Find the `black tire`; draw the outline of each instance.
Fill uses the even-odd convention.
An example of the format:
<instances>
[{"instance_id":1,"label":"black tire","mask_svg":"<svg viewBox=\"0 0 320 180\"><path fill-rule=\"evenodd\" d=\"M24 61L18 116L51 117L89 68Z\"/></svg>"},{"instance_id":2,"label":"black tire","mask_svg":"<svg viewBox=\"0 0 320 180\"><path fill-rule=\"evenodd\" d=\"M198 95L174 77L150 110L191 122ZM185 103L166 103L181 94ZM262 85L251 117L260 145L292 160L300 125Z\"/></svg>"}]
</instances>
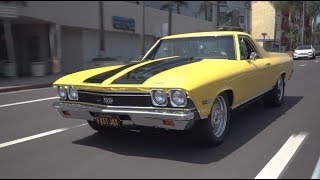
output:
<instances>
[{"instance_id":1,"label":"black tire","mask_svg":"<svg viewBox=\"0 0 320 180\"><path fill-rule=\"evenodd\" d=\"M230 118L230 103L227 94L223 93L223 94L218 95L216 99L215 100L208 118L200 120L196 123L194 128L196 137L194 137L197 142L198 144L199 142L201 146L209 147L216 146L222 143L223 141L229 126ZM223 98L225 103L225 109L226 115L224 118L226 122L225 121L224 130L222 127L222 129L217 135L217 132L215 133L216 128L212 125L213 119L215 116L212 115L213 109L215 106L216 101L221 101L220 97L221 98Z\"/></svg>"},{"instance_id":2,"label":"black tire","mask_svg":"<svg viewBox=\"0 0 320 180\"><path fill-rule=\"evenodd\" d=\"M315 53L312 58L312 59L316 59Z\"/></svg>"},{"instance_id":3,"label":"black tire","mask_svg":"<svg viewBox=\"0 0 320 180\"><path fill-rule=\"evenodd\" d=\"M272 107L278 107L282 105L284 97L285 89L285 87L284 76L280 76L277 82L271 91L269 91L267 95L263 98L263 101L267 106ZM282 89L282 93L281 94L280 89ZM281 81L283 82L278 82Z\"/></svg>"},{"instance_id":4,"label":"black tire","mask_svg":"<svg viewBox=\"0 0 320 180\"><path fill-rule=\"evenodd\" d=\"M96 123L95 121L87 120L87 122L91 128L101 133L113 133L118 131L120 129L118 128L109 127L105 126L102 126Z\"/></svg>"}]
</instances>

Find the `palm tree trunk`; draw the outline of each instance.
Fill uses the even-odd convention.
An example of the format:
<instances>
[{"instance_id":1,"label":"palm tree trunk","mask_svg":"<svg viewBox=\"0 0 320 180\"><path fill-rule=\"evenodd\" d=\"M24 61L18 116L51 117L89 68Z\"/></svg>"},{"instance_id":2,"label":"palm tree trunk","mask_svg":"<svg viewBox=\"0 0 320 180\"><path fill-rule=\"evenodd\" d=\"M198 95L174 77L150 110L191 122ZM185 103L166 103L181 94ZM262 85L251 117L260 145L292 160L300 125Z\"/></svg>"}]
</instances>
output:
<instances>
[{"instance_id":1,"label":"palm tree trunk","mask_svg":"<svg viewBox=\"0 0 320 180\"><path fill-rule=\"evenodd\" d=\"M144 53L145 46L145 42L144 38L145 34L145 5L144 1L141 1L142 10L142 14L141 16L142 20L142 24L141 37L141 55L144 55L145 51Z\"/></svg>"},{"instance_id":2,"label":"palm tree trunk","mask_svg":"<svg viewBox=\"0 0 320 180\"><path fill-rule=\"evenodd\" d=\"M302 20L302 24L301 39L301 44L304 44L304 32L305 18L305 1L303 1L303 5Z\"/></svg>"},{"instance_id":3,"label":"palm tree trunk","mask_svg":"<svg viewBox=\"0 0 320 180\"><path fill-rule=\"evenodd\" d=\"M273 47L275 47L276 41L277 27L277 18L278 20L277 15L277 11L275 11L275 23L274 34L274 38Z\"/></svg>"},{"instance_id":4,"label":"palm tree trunk","mask_svg":"<svg viewBox=\"0 0 320 180\"><path fill-rule=\"evenodd\" d=\"M169 13L168 20L168 35L171 35L172 33L172 1L169 1L169 5L168 9Z\"/></svg>"},{"instance_id":5,"label":"palm tree trunk","mask_svg":"<svg viewBox=\"0 0 320 180\"><path fill-rule=\"evenodd\" d=\"M177 14L180 14L180 6L178 2L177 5Z\"/></svg>"},{"instance_id":6,"label":"palm tree trunk","mask_svg":"<svg viewBox=\"0 0 320 180\"><path fill-rule=\"evenodd\" d=\"M205 20L208 20L208 11L207 13L208 7L206 3L204 12L205 14Z\"/></svg>"},{"instance_id":7,"label":"palm tree trunk","mask_svg":"<svg viewBox=\"0 0 320 180\"><path fill-rule=\"evenodd\" d=\"M103 57L105 52L105 45L104 30L104 16L103 1L99 1L99 12L100 28L100 46L99 57Z\"/></svg>"}]
</instances>

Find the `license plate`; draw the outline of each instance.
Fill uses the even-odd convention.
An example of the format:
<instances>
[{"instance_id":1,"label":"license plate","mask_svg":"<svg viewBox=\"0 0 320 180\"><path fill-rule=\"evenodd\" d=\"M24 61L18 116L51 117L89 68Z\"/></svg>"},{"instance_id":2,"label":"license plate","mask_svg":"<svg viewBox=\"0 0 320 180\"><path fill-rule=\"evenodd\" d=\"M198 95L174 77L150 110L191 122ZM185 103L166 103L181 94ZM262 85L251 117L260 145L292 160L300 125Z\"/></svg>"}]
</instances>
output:
<instances>
[{"instance_id":1,"label":"license plate","mask_svg":"<svg viewBox=\"0 0 320 180\"><path fill-rule=\"evenodd\" d=\"M121 126L121 122L118 117L117 115L103 114L97 114L96 116L96 120L97 124L101 125L102 126L108 126L117 127Z\"/></svg>"}]
</instances>

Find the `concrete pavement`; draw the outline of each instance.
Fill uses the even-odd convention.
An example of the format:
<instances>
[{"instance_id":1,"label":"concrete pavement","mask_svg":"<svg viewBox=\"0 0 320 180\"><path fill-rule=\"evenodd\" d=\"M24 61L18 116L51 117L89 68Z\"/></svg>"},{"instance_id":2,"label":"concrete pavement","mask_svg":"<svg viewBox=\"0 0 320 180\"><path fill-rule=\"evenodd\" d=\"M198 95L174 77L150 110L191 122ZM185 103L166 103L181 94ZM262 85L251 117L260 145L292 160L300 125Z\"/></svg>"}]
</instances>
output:
<instances>
[{"instance_id":1,"label":"concrete pavement","mask_svg":"<svg viewBox=\"0 0 320 180\"><path fill-rule=\"evenodd\" d=\"M53 75L49 75L41 77L1 77L0 80L0 93L5 92L15 91L29 89L34 89L39 88L50 87L54 81L63 76L65 74L55 74Z\"/></svg>"},{"instance_id":2,"label":"concrete pavement","mask_svg":"<svg viewBox=\"0 0 320 180\"><path fill-rule=\"evenodd\" d=\"M82 125L86 121L75 119L64 119L50 106L57 99L52 99L23 104L0 107L1 120L0 133L0 145L9 142L15 142L27 137L57 130L57 133L32 139L0 148L0 178L186 178L255 178L279 151L290 137L301 132L307 132L308 135L285 167L279 178L300 178L307 179L311 178L320 155L320 146L318 138L320 134L319 128L320 126L318 105L320 100L320 85L319 81L320 73L320 63L313 60L300 60L295 62L295 71L291 80L287 82L284 105L277 108L266 108L261 101L249 106L233 115L229 131L224 143L217 147L207 149L196 146L191 140L191 136L178 133L148 135L134 132L122 132L110 136L97 133L87 125ZM57 96L54 88L43 88L34 90L8 93L0 93L0 105L16 103L48 98Z\"/></svg>"}]
</instances>

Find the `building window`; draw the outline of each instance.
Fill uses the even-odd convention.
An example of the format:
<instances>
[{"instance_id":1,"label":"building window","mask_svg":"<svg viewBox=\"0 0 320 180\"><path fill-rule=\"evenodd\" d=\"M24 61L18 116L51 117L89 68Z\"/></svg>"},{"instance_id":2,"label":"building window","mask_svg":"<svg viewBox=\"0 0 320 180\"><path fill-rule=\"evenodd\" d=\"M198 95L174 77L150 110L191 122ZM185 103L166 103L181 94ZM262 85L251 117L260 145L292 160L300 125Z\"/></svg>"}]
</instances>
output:
<instances>
[{"instance_id":1,"label":"building window","mask_svg":"<svg viewBox=\"0 0 320 180\"><path fill-rule=\"evenodd\" d=\"M233 30L238 30L242 31L247 32L249 33L251 28L250 25L250 19L251 3L248 1L218 1L218 29L221 28L225 28Z\"/></svg>"},{"instance_id":2,"label":"building window","mask_svg":"<svg viewBox=\"0 0 320 180\"><path fill-rule=\"evenodd\" d=\"M178 14L191 17L200 19L208 21L212 21L213 11L212 7L213 5L211 2L207 1L172 1L172 12ZM145 1L145 6L148 7L165 11L168 11L168 7L169 5L168 1ZM140 2L138 1L125 1L128 2L137 4L139 4L134 2Z\"/></svg>"}]
</instances>

